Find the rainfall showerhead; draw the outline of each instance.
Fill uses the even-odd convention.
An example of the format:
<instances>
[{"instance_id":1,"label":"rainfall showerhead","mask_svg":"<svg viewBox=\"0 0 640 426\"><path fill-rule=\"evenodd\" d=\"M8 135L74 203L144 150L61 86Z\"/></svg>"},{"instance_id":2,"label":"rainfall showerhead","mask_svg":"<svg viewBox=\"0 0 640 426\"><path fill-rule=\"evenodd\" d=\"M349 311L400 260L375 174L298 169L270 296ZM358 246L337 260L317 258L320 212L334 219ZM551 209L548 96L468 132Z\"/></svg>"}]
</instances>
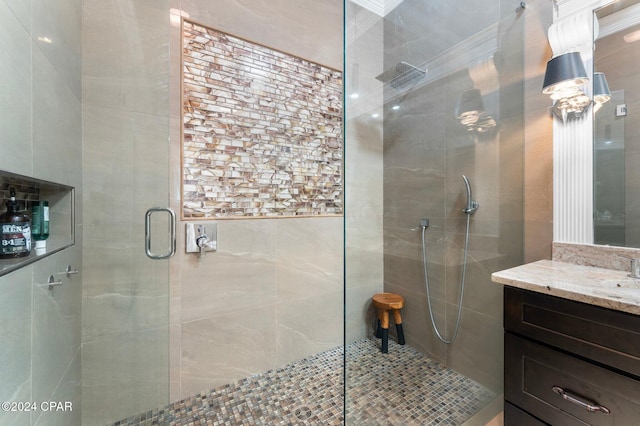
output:
<instances>
[{"instance_id":1,"label":"rainfall showerhead","mask_svg":"<svg viewBox=\"0 0 640 426\"><path fill-rule=\"evenodd\" d=\"M388 83L395 89L401 90L425 77L426 71L405 62L401 62L388 69L375 78L384 83Z\"/></svg>"}]
</instances>

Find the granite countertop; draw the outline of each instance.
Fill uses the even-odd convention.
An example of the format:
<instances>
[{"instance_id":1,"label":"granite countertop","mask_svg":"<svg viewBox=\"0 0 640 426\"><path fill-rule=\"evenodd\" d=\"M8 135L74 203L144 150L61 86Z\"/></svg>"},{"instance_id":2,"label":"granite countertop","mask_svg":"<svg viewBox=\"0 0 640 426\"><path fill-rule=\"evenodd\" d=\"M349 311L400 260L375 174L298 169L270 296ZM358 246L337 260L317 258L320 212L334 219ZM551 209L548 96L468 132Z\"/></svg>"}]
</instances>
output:
<instances>
[{"instance_id":1,"label":"granite countertop","mask_svg":"<svg viewBox=\"0 0 640 426\"><path fill-rule=\"evenodd\" d=\"M627 276L629 272L592 267L548 260L543 260L492 273L492 278L494 282L510 286L533 291L629 313L640 315L640 279L634 279Z\"/></svg>"}]
</instances>

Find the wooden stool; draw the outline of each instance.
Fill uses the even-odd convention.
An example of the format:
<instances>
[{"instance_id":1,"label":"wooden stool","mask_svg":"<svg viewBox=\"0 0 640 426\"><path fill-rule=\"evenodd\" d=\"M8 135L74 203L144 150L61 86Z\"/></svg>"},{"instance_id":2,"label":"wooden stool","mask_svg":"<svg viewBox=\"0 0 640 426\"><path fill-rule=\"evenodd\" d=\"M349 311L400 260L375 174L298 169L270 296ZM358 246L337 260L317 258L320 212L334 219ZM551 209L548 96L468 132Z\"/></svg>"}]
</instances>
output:
<instances>
[{"instance_id":1,"label":"wooden stool","mask_svg":"<svg viewBox=\"0 0 640 426\"><path fill-rule=\"evenodd\" d=\"M404 345L405 343L402 325L402 320L400 312L404 304L404 300L402 296L390 293L379 293L372 296L373 304L377 310L378 318L376 334L376 338L382 338L382 342L381 353L388 353L389 315L389 311L392 310L396 326L398 341L399 345Z\"/></svg>"}]
</instances>

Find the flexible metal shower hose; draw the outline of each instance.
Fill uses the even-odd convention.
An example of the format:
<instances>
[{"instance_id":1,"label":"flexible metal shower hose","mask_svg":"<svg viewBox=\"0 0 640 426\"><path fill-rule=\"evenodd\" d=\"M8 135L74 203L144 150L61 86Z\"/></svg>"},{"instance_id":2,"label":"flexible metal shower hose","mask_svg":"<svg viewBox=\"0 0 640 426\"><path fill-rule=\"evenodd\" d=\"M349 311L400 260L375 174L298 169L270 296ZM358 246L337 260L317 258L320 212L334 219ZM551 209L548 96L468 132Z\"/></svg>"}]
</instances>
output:
<instances>
[{"instance_id":1,"label":"flexible metal shower hose","mask_svg":"<svg viewBox=\"0 0 640 426\"><path fill-rule=\"evenodd\" d=\"M439 330L435 321L432 308L427 269L427 260L425 234L427 227L422 225L422 243L423 265L426 291L430 318L432 325L437 337L445 344L451 344L455 339L457 335L461 316L464 291L466 274L466 270L469 236L470 214L467 214L463 263L458 308L455 326L452 337L447 340Z\"/></svg>"}]
</instances>

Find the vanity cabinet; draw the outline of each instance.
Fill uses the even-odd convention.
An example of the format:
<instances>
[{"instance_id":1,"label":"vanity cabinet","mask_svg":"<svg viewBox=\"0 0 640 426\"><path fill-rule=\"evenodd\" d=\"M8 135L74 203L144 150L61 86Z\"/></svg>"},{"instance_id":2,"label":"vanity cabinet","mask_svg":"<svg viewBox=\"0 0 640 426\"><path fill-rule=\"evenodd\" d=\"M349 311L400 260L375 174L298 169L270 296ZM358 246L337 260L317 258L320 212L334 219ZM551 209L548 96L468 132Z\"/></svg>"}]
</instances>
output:
<instances>
[{"instance_id":1,"label":"vanity cabinet","mask_svg":"<svg viewBox=\"0 0 640 426\"><path fill-rule=\"evenodd\" d=\"M585 425L614 425L625 426L640 425L640 316L516 288L504 287L505 361L505 426L547 425L562 426Z\"/></svg>"}]
</instances>

